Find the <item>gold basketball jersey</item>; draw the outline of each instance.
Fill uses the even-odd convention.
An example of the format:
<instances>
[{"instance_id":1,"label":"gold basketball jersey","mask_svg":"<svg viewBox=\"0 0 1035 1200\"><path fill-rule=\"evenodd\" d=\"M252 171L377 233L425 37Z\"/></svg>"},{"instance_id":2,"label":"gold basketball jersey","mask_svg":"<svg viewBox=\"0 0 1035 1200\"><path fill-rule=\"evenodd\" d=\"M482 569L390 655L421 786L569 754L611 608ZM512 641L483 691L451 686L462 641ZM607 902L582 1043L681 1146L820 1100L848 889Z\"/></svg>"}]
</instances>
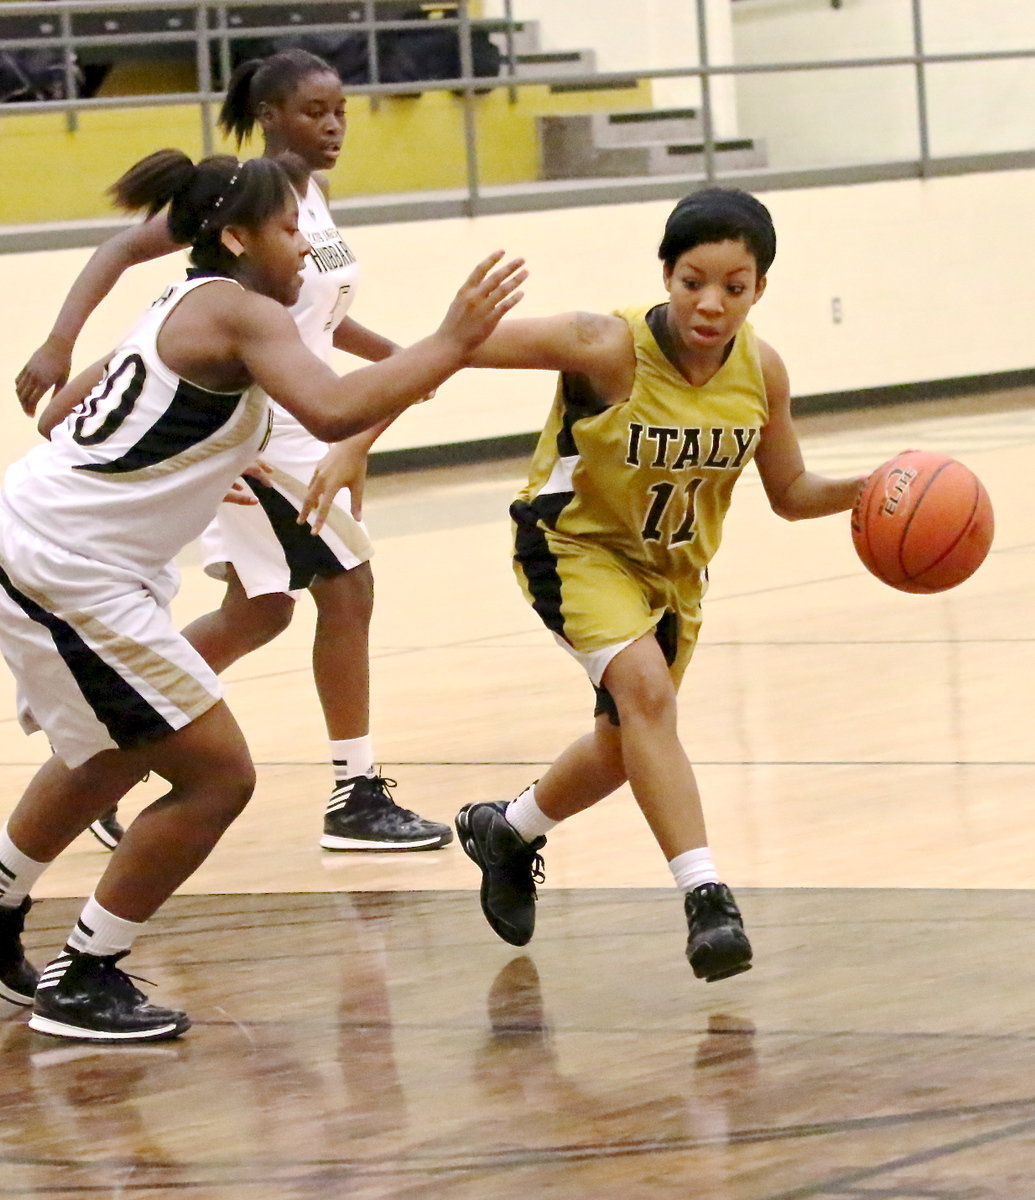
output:
<instances>
[{"instance_id":1,"label":"gold basketball jersey","mask_svg":"<svg viewBox=\"0 0 1035 1200\"><path fill-rule=\"evenodd\" d=\"M727 360L705 386L691 385L662 352L648 321L664 320L663 307L629 309L616 313L628 323L635 345L636 364L633 388L627 401L609 406L593 395L580 377L561 375L554 405L533 457L529 481L511 510L518 522L534 520L561 535L593 541L666 577L702 572L716 552L734 484L754 453L769 412L756 339L748 324L739 329Z\"/></svg>"}]
</instances>

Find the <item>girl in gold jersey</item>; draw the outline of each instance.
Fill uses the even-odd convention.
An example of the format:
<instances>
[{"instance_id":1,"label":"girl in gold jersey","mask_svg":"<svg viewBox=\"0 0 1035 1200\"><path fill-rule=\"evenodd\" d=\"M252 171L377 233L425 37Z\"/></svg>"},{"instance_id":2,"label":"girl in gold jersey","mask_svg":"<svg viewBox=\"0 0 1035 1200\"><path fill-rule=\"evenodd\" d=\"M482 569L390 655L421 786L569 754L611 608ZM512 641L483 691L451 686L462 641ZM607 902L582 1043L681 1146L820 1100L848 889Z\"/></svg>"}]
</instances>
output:
<instances>
[{"instance_id":1,"label":"girl in gold jersey","mask_svg":"<svg viewBox=\"0 0 1035 1200\"><path fill-rule=\"evenodd\" d=\"M718 544L733 485L753 457L773 511L791 521L850 510L863 478L828 479L806 471L791 419L787 371L776 351L756 338L745 318L764 291L777 240L769 212L756 198L734 189L709 188L684 198L669 216L659 251L667 300L654 307L603 315L579 313L504 322L474 355L475 366L548 369L560 372L555 403L533 458L528 484L513 505L515 570L525 596L562 646L582 663L598 692L593 730L567 748L543 776L513 801L469 804L456 817L464 850L482 869L481 906L495 933L515 946L528 943L534 930L536 883L543 880L540 852L554 824L592 806L627 781L685 897L688 959L696 976L715 981L749 969L752 952L736 902L711 861L698 787L676 729L676 692L696 642L706 567Z\"/></svg>"}]
</instances>

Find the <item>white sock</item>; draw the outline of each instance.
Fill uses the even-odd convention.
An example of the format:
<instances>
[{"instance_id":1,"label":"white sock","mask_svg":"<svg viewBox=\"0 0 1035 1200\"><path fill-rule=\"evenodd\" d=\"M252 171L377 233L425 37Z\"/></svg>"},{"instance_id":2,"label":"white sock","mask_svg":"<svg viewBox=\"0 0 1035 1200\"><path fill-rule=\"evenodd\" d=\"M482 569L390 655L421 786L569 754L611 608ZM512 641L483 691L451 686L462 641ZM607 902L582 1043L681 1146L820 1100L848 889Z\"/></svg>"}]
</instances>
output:
<instances>
[{"instance_id":1,"label":"white sock","mask_svg":"<svg viewBox=\"0 0 1035 1200\"><path fill-rule=\"evenodd\" d=\"M670 860L668 864L678 888L685 893L705 883L719 882L719 877L711 856L710 848L704 846L681 853Z\"/></svg>"},{"instance_id":2,"label":"white sock","mask_svg":"<svg viewBox=\"0 0 1035 1200\"><path fill-rule=\"evenodd\" d=\"M373 776L375 772L373 744L372 738L369 734L359 738L329 741L330 754L336 782L340 782L360 775Z\"/></svg>"},{"instance_id":3,"label":"white sock","mask_svg":"<svg viewBox=\"0 0 1035 1200\"><path fill-rule=\"evenodd\" d=\"M505 812L506 819L526 843L530 843L540 836L544 836L557 825L558 821L551 819L543 813L536 802L533 783L516 798L509 803Z\"/></svg>"},{"instance_id":4,"label":"white sock","mask_svg":"<svg viewBox=\"0 0 1035 1200\"><path fill-rule=\"evenodd\" d=\"M11 840L6 823L0 833L0 908L15 908L19 906L40 876L50 864L36 862L20 851Z\"/></svg>"},{"instance_id":5,"label":"white sock","mask_svg":"<svg viewBox=\"0 0 1035 1200\"><path fill-rule=\"evenodd\" d=\"M120 918L104 909L92 895L84 906L72 931L67 940L67 945L75 950L98 956L111 955L130 948L135 938L144 930L146 923L137 923Z\"/></svg>"}]
</instances>

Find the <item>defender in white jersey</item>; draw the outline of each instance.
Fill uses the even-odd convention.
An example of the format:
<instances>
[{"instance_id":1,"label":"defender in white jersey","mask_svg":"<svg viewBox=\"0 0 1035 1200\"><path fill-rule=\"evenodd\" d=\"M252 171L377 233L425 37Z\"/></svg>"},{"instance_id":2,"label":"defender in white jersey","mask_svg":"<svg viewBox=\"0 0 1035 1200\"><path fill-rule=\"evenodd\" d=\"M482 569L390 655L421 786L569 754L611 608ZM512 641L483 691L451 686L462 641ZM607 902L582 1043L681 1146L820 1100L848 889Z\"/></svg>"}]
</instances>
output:
<instances>
[{"instance_id":1,"label":"defender in white jersey","mask_svg":"<svg viewBox=\"0 0 1035 1200\"><path fill-rule=\"evenodd\" d=\"M19 681L19 719L26 732L47 729L53 750L70 768L79 766L101 750L134 745L142 739L180 728L215 705L222 692L210 667L173 627L166 608L177 586L173 557L204 529L232 479L251 465L268 435L270 416L265 395L256 387L230 393L211 391L173 373L160 357L156 346L163 324L185 296L215 279L207 276L169 287L107 362L102 379L77 412L53 430L50 442L37 447L8 469L0 496L0 610L5 626L4 653Z\"/></svg>"},{"instance_id":2,"label":"defender in white jersey","mask_svg":"<svg viewBox=\"0 0 1035 1200\"><path fill-rule=\"evenodd\" d=\"M178 150L150 155L116 183L115 194L129 211L169 209L169 230L191 249L197 277L168 289L114 352L59 392L39 421L49 440L9 468L0 496L0 647L17 680L24 724L43 728L55 753L34 778L0 834L0 997L32 1008L30 1028L54 1036L105 1043L176 1037L190 1025L184 1013L152 1005L117 965L155 911L202 862L251 796L255 772L243 736L224 702L213 670L171 622L167 604L176 585L169 560L208 523L233 480L254 460L269 427L268 395L320 439L336 440L393 417L457 369L518 298L519 263L497 268L500 254L484 261L466 282L438 331L419 345L342 380L304 346L285 306L296 301L309 245L298 230L296 198L283 168L268 158L242 164L224 155L195 165ZM138 815L83 910L62 953L38 974L25 958L20 939L32 887L50 862L149 771L169 781L170 791Z\"/></svg>"},{"instance_id":3,"label":"defender in white jersey","mask_svg":"<svg viewBox=\"0 0 1035 1200\"><path fill-rule=\"evenodd\" d=\"M7 471L0 500L7 514L67 550L147 581L164 568L188 541L201 534L226 492L228 480L251 466L269 435L271 416L266 396L256 387L228 393L212 391L174 374L156 349L160 331L175 308L192 291L226 278L207 274L168 287L104 365L104 376L75 414L52 430L49 442L36 447Z\"/></svg>"},{"instance_id":4,"label":"defender in white jersey","mask_svg":"<svg viewBox=\"0 0 1035 1200\"><path fill-rule=\"evenodd\" d=\"M203 543L205 570L225 583L236 577L247 598L288 593L297 597L317 579L359 566L370 558L373 550L364 527L351 513L351 492L346 486L335 494L318 537L297 520L314 473L327 454L327 447L278 404L271 403L272 435L262 454L270 475L245 481L259 504L222 506L204 534ZM304 194L299 196L299 228L313 249L305 265L299 299L290 310L305 344L328 363L331 359L334 333L351 305L359 273L358 263L335 226L319 183L310 175Z\"/></svg>"},{"instance_id":5,"label":"defender in white jersey","mask_svg":"<svg viewBox=\"0 0 1035 1200\"><path fill-rule=\"evenodd\" d=\"M335 784L325 810L321 844L326 850L423 850L444 847L453 837L448 824L427 820L395 804L389 791L395 784L379 775L370 727L368 635L373 603L372 548L360 516L367 455L380 426L328 450L278 405L273 405L273 429L263 456L269 475L245 480L252 505L224 505L202 539L207 570L228 585L220 608L193 621L184 632L217 673L279 634L290 624L298 595L309 589L319 613L313 649L314 677L326 724ZM221 127L240 143L261 126L266 157L289 156L302 167L297 184L300 227L312 246L293 314L305 345L327 361L335 348L374 362L397 352L395 343L357 323L348 315L360 269L329 213L322 173L336 165L346 130L341 81L328 63L302 50L293 50L241 64L232 76L220 118ZM34 406L47 388L66 379L71 348L86 319L128 266L173 251L178 246L162 214L111 239L95 253L68 295L47 342L33 355L18 378L22 405ZM122 832L115 813L108 813L91 828L106 845L113 846ZM308 528L298 517L313 510Z\"/></svg>"}]
</instances>

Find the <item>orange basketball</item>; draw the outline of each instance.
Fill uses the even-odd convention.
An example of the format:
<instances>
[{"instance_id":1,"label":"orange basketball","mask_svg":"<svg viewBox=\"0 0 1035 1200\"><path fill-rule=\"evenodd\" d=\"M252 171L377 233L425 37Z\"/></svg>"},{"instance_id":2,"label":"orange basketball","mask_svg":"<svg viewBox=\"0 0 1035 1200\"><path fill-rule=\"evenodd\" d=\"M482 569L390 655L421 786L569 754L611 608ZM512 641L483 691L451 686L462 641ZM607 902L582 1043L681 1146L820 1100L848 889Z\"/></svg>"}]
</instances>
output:
<instances>
[{"instance_id":1,"label":"orange basketball","mask_svg":"<svg viewBox=\"0 0 1035 1200\"><path fill-rule=\"evenodd\" d=\"M985 559L993 538L994 520L991 502L980 480L962 463L941 454L907 449L880 466L868 478L852 512L851 524L854 547L866 568L889 586L908 593L933 593L950 589L970 577Z\"/></svg>"}]
</instances>

